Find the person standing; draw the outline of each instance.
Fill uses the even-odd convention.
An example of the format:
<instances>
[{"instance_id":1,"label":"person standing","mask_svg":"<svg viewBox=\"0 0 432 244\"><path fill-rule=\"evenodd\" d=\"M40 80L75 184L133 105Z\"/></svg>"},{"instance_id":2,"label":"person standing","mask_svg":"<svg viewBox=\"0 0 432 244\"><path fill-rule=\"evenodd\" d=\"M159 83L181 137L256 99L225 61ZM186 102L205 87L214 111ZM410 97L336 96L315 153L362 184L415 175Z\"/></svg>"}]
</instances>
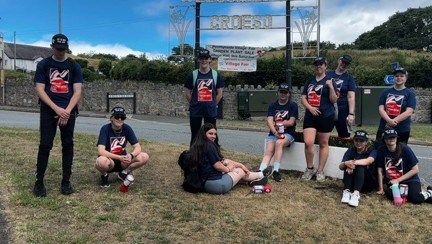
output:
<instances>
[{"instance_id":1,"label":"person standing","mask_svg":"<svg viewBox=\"0 0 432 244\"><path fill-rule=\"evenodd\" d=\"M72 194L74 191L70 181L72 173L72 167L74 152L74 144L73 140L75 123L78 112L77 105L81 97L83 81L83 76L81 68L79 64L66 56L66 51L69 50L68 39L64 34L57 34L52 37L51 46L54 54L38 63L34 79L36 89L40 103L40 141L36 169L36 181L33 190L33 194L38 197L46 197L46 189L44 185L44 178L48 163L50 152L53 146L53 142L58 126L60 130L62 145L62 171L61 194L66 195Z\"/></svg>"},{"instance_id":2,"label":"person standing","mask_svg":"<svg viewBox=\"0 0 432 244\"><path fill-rule=\"evenodd\" d=\"M335 126L339 137L348 138L350 137L351 132L349 129L354 125L355 107L355 100L356 80L351 74L347 73L348 68L352 61L352 57L349 55L342 55L338 60L338 64L336 69L331 71L327 74L330 78L334 79L336 84L338 98L337 103L338 114L336 119L335 117Z\"/></svg>"},{"instance_id":3,"label":"person standing","mask_svg":"<svg viewBox=\"0 0 432 244\"><path fill-rule=\"evenodd\" d=\"M272 157L274 157L273 171L272 176L275 181L280 182L282 179L281 175L279 171L283 153L283 148L290 145L294 142L295 131L296 127L296 121L298 118L298 106L296 102L291 101L291 93L288 84L284 83L279 85L278 92L278 100L277 100L269 105L268 110L267 125L270 131L267 137L267 142L266 151L259 168L260 172L267 168ZM278 124L284 129L278 129Z\"/></svg>"},{"instance_id":4,"label":"person standing","mask_svg":"<svg viewBox=\"0 0 432 244\"><path fill-rule=\"evenodd\" d=\"M149 155L141 150L141 146L133 130L129 125L125 124L126 117L126 112L124 108L116 105L111 111L110 118L110 123L105 125L100 129L99 138L97 143L99 156L96 160L95 168L101 173L101 187L110 187L108 179L109 177L109 173L118 172L118 178L123 181L136 169L142 167L149 159ZM132 152L127 153L126 146L128 142L132 145Z\"/></svg>"},{"instance_id":5,"label":"person standing","mask_svg":"<svg viewBox=\"0 0 432 244\"><path fill-rule=\"evenodd\" d=\"M192 145L193 141L202 125L202 120L206 123L211 123L216 126L217 106L223 97L224 83L223 76L215 70L211 69L210 65L212 60L209 51L206 49L202 49L198 51L199 68L190 73L184 83L184 94L189 104L189 111L191 135L190 145Z\"/></svg>"},{"instance_id":6,"label":"person standing","mask_svg":"<svg viewBox=\"0 0 432 244\"><path fill-rule=\"evenodd\" d=\"M337 99L335 82L326 75L327 63L326 59L323 57L316 57L313 62L315 73L315 77L305 83L302 95L301 96L301 101L305 109L305 114L303 124L303 132L305 147L305 155L307 167L301 179L309 180L316 174L317 181L321 181L325 180L324 169L328 158L329 150L328 142L330 137L330 134L334 127L334 114L335 116L334 104ZM319 144L319 163L317 171L314 168L313 162L314 156L314 145L316 136Z\"/></svg>"},{"instance_id":7,"label":"person standing","mask_svg":"<svg viewBox=\"0 0 432 244\"><path fill-rule=\"evenodd\" d=\"M393 87L386 90L381 94L379 101L379 113L381 117L378 130L376 136L376 142L380 143L382 140L381 136L386 129L393 129L397 131L398 135L398 140L407 144L409 139L411 127L411 115L414 113L416 105L416 96L413 91L405 86L408 77L408 73L406 69L399 67L393 71L394 79L394 83Z\"/></svg>"}]
</instances>

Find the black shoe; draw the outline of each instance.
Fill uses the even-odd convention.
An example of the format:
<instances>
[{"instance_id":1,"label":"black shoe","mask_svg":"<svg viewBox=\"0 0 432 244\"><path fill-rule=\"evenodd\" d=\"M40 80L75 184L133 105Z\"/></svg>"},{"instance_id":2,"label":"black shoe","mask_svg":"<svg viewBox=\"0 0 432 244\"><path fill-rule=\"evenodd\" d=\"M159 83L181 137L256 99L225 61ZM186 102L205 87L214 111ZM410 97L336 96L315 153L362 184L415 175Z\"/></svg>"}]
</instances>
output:
<instances>
[{"instance_id":1,"label":"black shoe","mask_svg":"<svg viewBox=\"0 0 432 244\"><path fill-rule=\"evenodd\" d=\"M274 181L279 182L283 179L282 178L281 175L279 171L273 171L272 176Z\"/></svg>"},{"instance_id":2,"label":"black shoe","mask_svg":"<svg viewBox=\"0 0 432 244\"><path fill-rule=\"evenodd\" d=\"M430 189L432 192L432 186L428 186L427 188L428 192Z\"/></svg>"},{"instance_id":3,"label":"black shoe","mask_svg":"<svg viewBox=\"0 0 432 244\"><path fill-rule=\"evenodd\" d=\"M70 182L66 182L61 184L61 194L65 195L69 195L73 193L74 193L74 191Z\"/></svg>"},{"instance_id":4,"label":"black shoe","mask_svg":"<svg viewBox=\"0 0 432 244\"><path fill-rule=\"evenodd\" d=\"M33 194L37 197L46 197L46 189L43 183L43 182L36 181L33 189Z\"/></svg>"},{"instance_id":5,"label":"black shoe","mask_svg":"<svg viewBox=\"0 0 432 244\"><path fill-rule=\"evenodd\" d=\"M109 175L110 174L105 174L107 175L101 175L101 187L110 187L110 185L108 181Z\"/></svg>"},{"instance_id":6,"label":"black shoe","mask_svg":"<svg viewBox=\"0 0 432 244\"><path fill-rule=\"evenodd\" d=\"M273 172L273 168L272 166L268 166L267 168L262 171L265 178L266 176L267 178L271 176Z\"/></svg>"},{"instance_id":7,"label":"black shoe","mask_svg":"<svg viewBox=\"0 0 432 244\"><path fill-rule=\"evenodd\" d=\"M263 185L263 186L267 184L268 180L268 178L266 177L262 177L264 178L254 180L249 182L248 181L248 185L252 187L252 186L259 185Z\"/></svg>"},{"instance_id":8,"label":"black shoe","mask_svg":"<svg viewBox=\"0 0 432 244\"><path fill-rule=\"evenodd\" d=\"M124 181L126 178L128 174L121 172L119 172L118 175L118 179L122 181Z\"/></svg>"}]
</instances>

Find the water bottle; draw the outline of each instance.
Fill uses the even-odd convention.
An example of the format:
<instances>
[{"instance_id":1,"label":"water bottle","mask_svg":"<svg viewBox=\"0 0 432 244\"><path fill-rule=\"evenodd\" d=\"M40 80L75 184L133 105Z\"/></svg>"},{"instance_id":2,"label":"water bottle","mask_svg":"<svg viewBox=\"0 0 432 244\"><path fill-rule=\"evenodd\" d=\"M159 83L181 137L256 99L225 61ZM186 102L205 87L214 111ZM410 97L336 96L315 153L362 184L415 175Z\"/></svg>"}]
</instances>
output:
<instances>
[{"instance_id":1,"label":"water bottle","mask_svg":"<svg viewBox=\"0 0 432 244\"><path fill-rule=\"evenodd\" d=\"M401 197L400 192L399 185L400 184L396 183L390 186L390 187L392 191L394 204L397 206L399 206L403 204L403 199Z\"/></svg>"},{"instance_id":2,"label":"water bottle","mask_svg":"<svg viewBox=\"0 0 432 244\"><path fill-rule=\"evenodd\" d=\"M401 197L403 199L403 203L406 203L407 202L408 192L408 185L406 184L399 184L399 188Z\"/></svg>"},{"instance_id":3,"label":"water bottle","mask_svg":"<svg viewBox=\"0 0 432 244\"><path fill-rule=\"evenodd\" d=\"M129 186L133 183L134 179L133 175L129 174L128 174L124 181L123 182L123 183L120 187L120 191L123 192L128 192L128 190Z\"/></svg>"},{"instance_id":4,"label":"water bottle","mask_svg":"<svg viewBox=\"0 0 432 244\"><path fill-rule=\"evenodd\" d=\"M279 118L276 120L277 132L283 134L285 132L285 128L284 127L282 118Z\"/></svg>"},{"instance_id":5,"label":"water bottle","mask_svg":"<svg viewBox=\"0 0 432 244\"><path fill-rule=\"evenodd\" d=\"M272 187L269 185L256 185L252 187L252 191L255 193L270 193L272 191Z\"/></svg>"}]
</instances>

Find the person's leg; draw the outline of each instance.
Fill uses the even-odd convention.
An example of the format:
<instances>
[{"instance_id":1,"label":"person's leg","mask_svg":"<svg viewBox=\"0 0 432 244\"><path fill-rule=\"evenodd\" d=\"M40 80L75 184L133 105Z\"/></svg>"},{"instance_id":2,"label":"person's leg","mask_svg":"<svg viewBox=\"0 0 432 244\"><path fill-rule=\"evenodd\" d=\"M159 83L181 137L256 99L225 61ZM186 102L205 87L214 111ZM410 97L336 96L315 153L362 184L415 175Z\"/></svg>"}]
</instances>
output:
<instances>
[{"instance_id":1,"label":"person's leg","mask_svg":"<svg viewBox=\"0 0 432 244\"><path fill-rule=\"evenodd\" d=\"M36 174L36 180L43 183L45 173L47 168L50 152L53 146L53 141L56 134L57 126L57 119L53 117L57 115L49 108L45 105L41 105L40 116L40 141L38 153L37 157Z\"/></svg>"},{"instance_id":2,"label":"person's leg","mask_svg":"<svg viewBox=\"0 0 432 244\"><path fill-rule=\"evenodd\" d=\"M410 132L409 131L407 132L398 132L398 142L402 142L403 143L408 144L409 136L410 136Z\"/></svg>"},{"instance_id":3,"label":"person's leg","mask_svg":"<svg viewBox=\"0 0 432 244\"><path fill-rule=\"evenodd\" d=\"M280 166L280 163L282 159L283 153L284 148L289 145L294 141L294 139L291 135L287 134L285 134L285 138L276 140L274 148L274 162L275 162L274 166L274 170L277 171L279 170ZM276 164L276 163L279 164L277 167Z\"/></svg>"},{"instance_id":4,"label":"person's leg","mask_svg":"<svg viewBox=\"0 0 432 244\"><path fill-rule=\"evenodd\" d=\"M303 134L305 146L305 156L306 160L307 168L312 169L314 165L313 166L314 152L314 145L316 134L316 129L314 128L307 128L303 130Z\"/></svg>"},{"instance_id":5,"label":"person's leg","mask_svg":"<svg viewBox=\"0 0 432 244\"><path fill-rule=\"evenodd\" d=\"M143 152L141 152L141 153L134 157L135 158L131 161L133 162L127 166L122 165L123 170L127 175L136 169L141 167L147 163L149 159L149 155L147 153Z\"/></svg>"},{"instance_id":6,"label":"person's leg","mask_svg":"<svg viewBox=\"0 0 432 244\"><path fill-rule=\"evenodd\" d=\"M352 190L353 186L353 174L349 174L345 171L344 170L343 180L344 188L341 201L343 203L348 203L350 200Z\"/></svg>"},{"instance_id":7,"label":"person's leg","mask_svg":"<svg viewBox=\"0 0 432 244\"><path fill-rule=\"evenodd\" d=\"M198 133L198 132L201 127L202 121L202 117L190 117L190 122L191 136L190 145L192 145L195 138Z\"/></svg>"},{"instance_id":8,"label":"person's leg","mask_svg":"<svg viewBox=\"0 0 432 244\"><path fill-rule=\"evenodd\" d=\"M204 185L204 190L206 193L215 194L224 194L230 191L233 187L234 186L232 178L227 174L223 174L221 179L217 180L207 180Z\"/></svg>"},{"instance_id":9,"label":"person's leg","mask_svg":"<svg viewBox=\"0 0 432 244\"><path fill-rule=\"evenodd\" d=\"M323 133L319 132L318 131L317 136L319 147L319 158L318 173L323 173L328 157L329 151L329 147L328 143L330 135L330 133Z\"/></svg>"},{"instance_id":10,"label":"person's leg","mask_svg":"<svg viewBox=\"0 0 432 244\"><path fill-rule=\"evenodd\" d=\"M72 168L74 153L74 144L73 140L75 123L76 118L75 115L71 114L67 124L66 126L60 126L60 132L62 144L62 171L63 175L62 180L62 184L64 184L69 183L72 172Z\"/></svg>"},{"instance_id":11,"label":"person's leg","mask_svg":"<svg viewBox=\"0 0 432 244\"><path fill-rule=\"evenodd\" d=\"M96 159L95 168L103 175L104 175L113 170L114 166L114 161L111 159L104 156L100 156Z\"/></svg>"},{"instance_id":12,"label":"person's leg","mask_svg":"<svg viewBox=\"0 0 432 244\"><path fill-rule=\"evenodd\" d=\"M214 125L216 127L217 127L216 124L216 117L204 117L204 123L210 123Z\"/></svg>"},{"instance_id":13,"label":"person's leg","mask_svg":"<svg viewBox=\"0 0 432 244\"><path fill-rule=\"evenodd\" d=\"M352 191L359 193L361 190L363 186L365 179L365 174L366 166L363 166L357 165L354 170L353 173L354 182Z\"/></svg>"},{"instance_id":14,"label":"person's leg","mask_svg":"<svg viewBox=\"0 0 432 244\"><path fill-rule=\"evenodd\" d=\"M347 126L347 122L348 110L346 109L342 109L344 110L339 109L338 115L338 119L339 120L335 121L335 126L339 137L345 138L349 138L350 137L350 133L348 131Z\"/></svg>"},{"instance_id":15,"label":"person's leg","mask_svg":"<svg viewBox=\"0 0 432 244\"><path fill-rule=\"evenodd\" d=\"M421 183L419 182L409 182L408 184L407 182L408 188L408 193L407 200L412 203L415 204L420 204L424 202L429 197L427 193L426 196L423 193L422 195Z\"/></svg>"},{"instance_id":16,"label":"person's leg","mask_svg":"<svg viewBox=\"0 0 432 244\"><path fill-rule=\"evenodd\" d=\"M376 133L375 144L375 145L378 149L378 146L380 146L384 144L382 138L382 133L385 131L381 129L378 129Z\"/></svg>"},{"instance_id":17,"label":"person's leg","mask_svg":"<svg viewBox=\"0 0 432 244\"><path fill-rule=\"evenodd\" d=\"M267 144L265 154L260 165L259 170L261 171L268 167L269 164L272 157L273 157L275 146L275 142L276 140L274 136L268 136L267 140Z\"/></svg>"}]
</instances>

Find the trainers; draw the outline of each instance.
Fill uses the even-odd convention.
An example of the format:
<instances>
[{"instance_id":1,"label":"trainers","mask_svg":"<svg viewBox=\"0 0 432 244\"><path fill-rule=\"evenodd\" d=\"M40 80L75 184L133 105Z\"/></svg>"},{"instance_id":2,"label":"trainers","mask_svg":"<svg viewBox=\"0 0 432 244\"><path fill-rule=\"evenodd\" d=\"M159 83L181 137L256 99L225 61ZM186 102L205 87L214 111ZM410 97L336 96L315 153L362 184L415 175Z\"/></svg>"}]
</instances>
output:
<instances>
[{"instance_id":1,"label":"trainers","mask_svg":"<svg viewBox=\"0 0 432 244\"><path fill-rule=\"evenodd\" d=\"M345 203L345 204L349 203L351 195L350 191L347 189L346 188L343 192L343 197L342 195L341 203Z\"/></svg>"},{"instance_id":2,"label":"trainers","mask_svg":"<svg viewBox=\"0 0 432 244\"><path fill-rule=\"evenodd\" d=\"M65 195L69 195L73 193L74 193L73 187L72 186L70 182L68 181L69 182L62 183L61 186L61 194Z\"/></svg>"},{"instance_id":3,"label":"trainers","mask_svg":"<svg viewBox=\"0 0 432 244\"><path fill-rule=\"evenodd\" d=\"M110 174L105 174L107 175L101 175L101 187L110 187L110 185L108 181L109 175Z\"/></svg>"},{"instance_id":4,"label":"trainers","mask_svg":"<svg viewBox=\"0 0 432 244\"><path fill-rule=\"evenodd\" d=\"M251 187L257 185L266 185L268 181L268 180L267 176L265 176L262 178L253 180L249 182L248 183L249 186Z\"/></svg>"},{"instance_id":5,"label":"trainers","mask_svg":"<svg viewBox=\"0 0 432 244\"><path fill-rule=\"evenodd\" d=\"M302 179L305 180L311 180L312 178L316 173L315 169L313 167L312 169L306 168L306 169L303 175L302 174Z\"/></svg>"},{"instance_id":6,"label":"trainers","mask_svg":"<svg viewBox=\"0 0 432 244\"><path fill-rule=\"evenodd\" d=\"M279 171L274 171L272 174L273 180L277 182L280 182L282 179L281 175Z\"/></svg>"},{"instance_id":7,"label":"trainers","mask_svg":"<svg viewBox=\"0 0 432 244\"><path fill-rule=\"evenodd\" d=\"M37 197L46 197L46 189L43 182L36 181L33 189L33 194Z\"/></svg>"},{"instance_id":8,"label":"trainers","mask_svg":"<svg viewBox=\"0 0 432 244\"><path fill-rule=\"evenodd\" d=\"M262 171L263 175L268 178L269 177L275 172L273 172L273 168L272 166L268 166L267 168Z\"/></svg>"},{"instance_id":9,"label":"trainers","mask_svg":"<svg viewBox=\"0 0 432 244\"><path fill-rule=\"evenodd\" d=\"M427 188L428 192L430 189L432 192L432 186L428 186Z\"/></svg>"},{"instance_id":10,"label":"trainers","mask_svg":"<svg viewBox=\"0 0 432 244\"><path fill-rule=\"evenodd\" d=\"M348 203L350 206L357 207L359 204L360 195L354 194L355 193L351 194L351 195L350 199Z\"/></svg>"},{"instance_id":11,"label":"trainers","mask_svg":"<svg viewBox=\"0 0 432 244\"><path fill-rule=\"evenodd\" d=\"M319 172L321 173L316 173L316 180L319 181L324 181L325 180L325 176L323 172Z\"/></svg>"},{"instance_id":12,"label":"trainers","mask_svg":"<svg viewBox=\"0 0 432 244\"><path fill-rule=\"evenodd\" d=\"M119 172L118 175L118 179L122 181L124 181L126 178L128 174L121 172Z\"/></svg>"}]
</instances>

